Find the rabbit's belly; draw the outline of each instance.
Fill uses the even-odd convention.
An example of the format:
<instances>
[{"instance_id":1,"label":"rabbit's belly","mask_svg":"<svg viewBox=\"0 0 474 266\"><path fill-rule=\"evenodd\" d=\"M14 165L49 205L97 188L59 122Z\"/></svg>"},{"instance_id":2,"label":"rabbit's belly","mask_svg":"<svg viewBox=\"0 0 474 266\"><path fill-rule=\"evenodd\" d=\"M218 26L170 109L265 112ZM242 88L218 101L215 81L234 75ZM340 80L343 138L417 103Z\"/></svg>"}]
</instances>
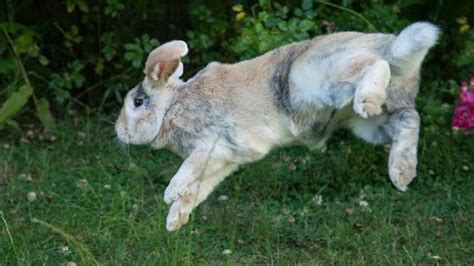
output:
<instances>
[{"instance_id":1,"label":"rabbit's belly","mask_svg":"<svg viewBox=\"0 0 474 266\"><path fill-rule=\"evenodd\" d=\"M339 109L326 107L327 108L306 108L304 112L295 113L293 118L294 128L293 132L297 140L312 149L323 149L327 140L328 140L334 131L343 125L345 121L354 115L352 109L352 104L349 103Z\"/></svg>"}]
</instances>

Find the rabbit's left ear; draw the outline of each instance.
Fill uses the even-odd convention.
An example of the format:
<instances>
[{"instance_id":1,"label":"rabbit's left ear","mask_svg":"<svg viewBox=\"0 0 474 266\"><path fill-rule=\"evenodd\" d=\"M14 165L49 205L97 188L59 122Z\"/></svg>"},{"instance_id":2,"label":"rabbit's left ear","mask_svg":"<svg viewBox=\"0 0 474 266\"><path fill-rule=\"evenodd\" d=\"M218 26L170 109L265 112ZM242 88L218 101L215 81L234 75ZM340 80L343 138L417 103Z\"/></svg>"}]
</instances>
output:
<instances>
[{"instance_id":1,"label":"rabbit's left ear","mask_svg":"<svg viewBox=\"0 0 474 266\"><path fill-rule=\"evenodd\" d=\"M149 55L145 66L144 73L151 78L156 81L161 81L166 82L170 76L180 77L183 72L183 66L180 60L181 57L185 56L188 52L188 48L186 43L183 41L174 40L166 43L153 50Z\"/></svg>"}]
</instances>

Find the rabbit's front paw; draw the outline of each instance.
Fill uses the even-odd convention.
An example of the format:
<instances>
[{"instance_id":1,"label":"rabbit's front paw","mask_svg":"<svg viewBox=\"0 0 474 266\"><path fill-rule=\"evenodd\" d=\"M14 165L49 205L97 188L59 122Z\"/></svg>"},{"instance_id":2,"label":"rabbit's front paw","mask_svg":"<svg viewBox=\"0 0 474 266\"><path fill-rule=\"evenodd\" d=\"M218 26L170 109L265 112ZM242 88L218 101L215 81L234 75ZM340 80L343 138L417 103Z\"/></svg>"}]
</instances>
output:
<instances>
[{"instance_id":1,"label":"rabbit's front paw","mask_svg":"<svg viewBox=\"0 0 474 266\"><path fill-rule=\"evenodd\" d=\"M184 224L188 223L190 215L194 206L194 199L191 195L186 197L183 197L173 203L168 214L166 222L166 229L169 231L175 231L180 229Z\"/></svg>"},{"instance_id":2,"label":"rabbit's front paw","mask_svg":"<svg viewBox=\"0 0 474 266\"><path fill-rule=\"evenodd\" d=\"M176 201L181 198L189 196L192 192L194 185L195 187L195 182L192 180L187 179L183 178L173 178L170 183L166 189L164 193L164 199L165 203L170 204Z\"/></svg>"}]
</instances>

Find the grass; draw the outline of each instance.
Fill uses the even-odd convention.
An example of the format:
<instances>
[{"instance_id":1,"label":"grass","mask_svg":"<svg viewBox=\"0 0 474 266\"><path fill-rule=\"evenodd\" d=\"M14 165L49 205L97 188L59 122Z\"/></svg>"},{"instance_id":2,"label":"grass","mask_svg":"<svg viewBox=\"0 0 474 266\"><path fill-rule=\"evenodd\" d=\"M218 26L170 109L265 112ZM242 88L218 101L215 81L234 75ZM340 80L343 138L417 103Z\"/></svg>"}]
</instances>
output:
<instances>
[{"instance_id":1,"label":"grass","mask_svg":"<svg viewBox=\"0 0 474 266\"><path fill-rule=\"evenodd\" d=\"M102 264L117 265L123 264L172 265L205 264L372 264L474 264L474 137L452 132L448 129L425 127L420 143L418 176L407 193L400 193L391 186L387 174L387 147L370 145L356 139L346 132L339 132L330 142L326 153L312 152L300 147L278 149L260 162L244 166L224 182L193 214L191 222L176 234L165 231L165 220L168 208L162 199L164 189L180 163L180 159L168 151L154 151L146 147L128 147L121 149L113 140L113 127L107 118L81 119L75 126L68 120L60 124L61 131L54 134L55 140L38 140L41 134L32 129L27 144L13 133L1 138L0 193L0 264L41 264L54 265L75 262L82 265ZM36 192L36 200L28 201L27 194ZM360 207L362 201L369 203L367 207ZM222 254L228 248L232 254ZM228 200L218 199L225 194Z\"/></svg>"}]
</instances>

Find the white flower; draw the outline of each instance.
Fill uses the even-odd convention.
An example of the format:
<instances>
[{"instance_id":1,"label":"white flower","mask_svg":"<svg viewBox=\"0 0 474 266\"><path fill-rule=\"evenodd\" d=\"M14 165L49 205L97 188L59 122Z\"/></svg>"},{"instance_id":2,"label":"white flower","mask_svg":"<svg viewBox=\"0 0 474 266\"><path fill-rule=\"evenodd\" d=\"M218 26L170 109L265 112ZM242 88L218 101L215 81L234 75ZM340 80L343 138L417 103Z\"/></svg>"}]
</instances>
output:
<instances>
[{"instance_id":1,"label":"white flower","mask_svg":"<svg viewBox=\"0 0 474 266\"><path fill-rule=\"evenodd\" d=\"M87 179L78 179L80 180L76 181L76 185L78 188L83 189L87 187L88 183Z\"/></svg>"},{"instance_id":2,"label":"white flower","mask_svg":"<svg viewBox=\"0 0 474 266\"><path fill-rule=\"evenodd\" d=\"M80 139L85 139L87 135L86 134L85 132L79 131L77 134Z\"/></svg>"},{"instance_id":3,"label":"white flower","mask_svg":"<svg viewBox=\"0 0 474 266\"><path fill-rule=\"evenodd\" d=\"M224 255L228 255L232 253L233 252L229 249L225 249L222 253Z\"/></svg>"},{"instance_id":4,"label":"white flower","mask_svg":"<svg viewBox=\"0 0 474 266\"><path fill-rule=\"evenodd\" d=\"M61 248L61 253L66 256L71 254L71 252L69 248L70 247L64 246Z\"/></svg>"},{"instance_id":5,"label":"white flower","mask_svg":"<svg viewBox=\"0 0 474 266\"><path fill-rule=\"evenodd\" d=\"M26 134L29 138L33 138L35 134L33 130L30 129L29 131L28 129Z\"/></svg>"},{"instance_id":6,"label":"white flower","mask_svg":"<svg viewBox=\"0 0 474 266\"><path fill-rule=\"evenodd\" d=\"M295 223L295 219L293 215L291 214L289 214L288 217L288 222L291 223Z\"/></svg>"},{"instance_id":7,"label":"white flower","mask_svg":"<svg viewBox=\"0 0 474 266\"><path fill-rule=\"evenodd\" d=\"M68 261L66 264L66 266L76 266L77 264L76 263L72 261Z\"/></svg>"},{"instance_id":8,"label":"white flower","mask_svg":"<svg viewBox=\"0 0 474 266\"><path fill-rule=\"evenodd\" d=\"M372 210L369 206L368 202L365 200L360 200L359 202L359 206L363 209L362 210L366 211L370 213L372 212Z\"/></svg>"},{"instance_id":9,"label":"white flower","mask_svg":"<svg viewBox=\"0 0 474 266\"><path fill-rule=\"evenodd\" d=\"M435 260L441 260L442 258L440 256L431 254L432 253L428 253L428 257Z\"/></svg>"},{"instance_id":10,"label":"white flower","mask_svg":"<svg viewBox=\"0 0 474 266\"><path fill-rule=\"evenodd\" d=\"M30 192L27 194L27 198L29 202L33 202L37 200L37 194L34 192Z\"/></svg>"},{"instance_id":11,"label":"white flower","mask_svg":"<svg viewBox=\"0 0 474 266\"><path fill-rule=\"evenodd\" d=\"M430 217L430 219L438 223L444 222L442 221L444 220L440 218L435 216L431 216L433 217Z\"/></svg>"},{"instance_id":12,"label":"white flower","mask_svg":"<svg viewBox=\"0 0 474 266\"><path fill-rule=\"evenodd\" d=\"M469 171L469 167L466 165L465 165L461 168L465 171Z\"/></svg>"},{"instance_id":13,"label":"white flower","mask_svg":"<svg viewBox=\"0 0 474 266\"><path fill-rule=\"evenodd\" d=\"M367 208L369 204L368 203L367 201L363 200L362 199L359 203L359 206L363 208Z\"/></svg>"},{"instance_id":14,"label":"white flower","mask_svg":"<svg viewBox=\"0 0 474 266\"><path fill-rule=\"evenodd\" d=\"M109 184L105 184L104 187L104 189L110 190L111 189L111 185Z\"/></svg>"},{"instance_id":15,"label":"white flower","mask_svg":"<svg viewBox=\"0 0 474 266\"><path fill-rule=\"evenodd\" d=\"M317 205L321 206L323 202L323 199L321 195L315 195L312 200L317 204L315 205Z\"/></svg>"},{"instance_id":16,"label":"white flower","mask_svg":"<svg viewBox=\"0 0 474 266\"><path fill-rule=\"evenodd\" d=\"M19 180L25 180L30 182L34 180L33 179L31 175L31 174L22 173L22 175L21 173L18 177Z\"/></svg>"},{"instance_id":17,"label":"white flower","mask_svg":"<svg viewBox=\"0 0 474 266\"><path fill-rule=\"evenodd\" d=\"M224 201L228 200L228 197L225 195L220 195L218 198L219 201Z\"/></svg>"}]
</instances>

